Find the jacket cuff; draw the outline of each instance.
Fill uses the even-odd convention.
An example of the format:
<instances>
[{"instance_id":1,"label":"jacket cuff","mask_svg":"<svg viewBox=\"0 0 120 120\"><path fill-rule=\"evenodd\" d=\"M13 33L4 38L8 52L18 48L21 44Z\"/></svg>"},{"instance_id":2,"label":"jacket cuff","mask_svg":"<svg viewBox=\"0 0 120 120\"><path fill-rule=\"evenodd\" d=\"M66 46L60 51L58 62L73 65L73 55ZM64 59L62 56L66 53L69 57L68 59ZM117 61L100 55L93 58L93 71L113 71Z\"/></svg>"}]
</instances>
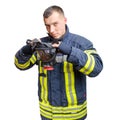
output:
<instances>
[{"instance_id":1,"label":"jacket cuff","mask_svg":"<svg viewBox=\"0 0 120 120\"><path fill-rule=\"evenodd\" d=\"M63 42L61 42L60 46L59 44L59 49L65 54L69 55L71 53L72 47L68 45Z\"/></svg>"},{"instance_id":2,"label":"jacket cuff","mask_svg":"<svg viewBox=\"0 0 120 120\"><path fill-rule=\"evenodd\" d=\"M28 55L32 55L33 52L31 46L30 45L26 45L24 46L23 46L21 50L23 54Z\"/></svg>"}]
</instances>

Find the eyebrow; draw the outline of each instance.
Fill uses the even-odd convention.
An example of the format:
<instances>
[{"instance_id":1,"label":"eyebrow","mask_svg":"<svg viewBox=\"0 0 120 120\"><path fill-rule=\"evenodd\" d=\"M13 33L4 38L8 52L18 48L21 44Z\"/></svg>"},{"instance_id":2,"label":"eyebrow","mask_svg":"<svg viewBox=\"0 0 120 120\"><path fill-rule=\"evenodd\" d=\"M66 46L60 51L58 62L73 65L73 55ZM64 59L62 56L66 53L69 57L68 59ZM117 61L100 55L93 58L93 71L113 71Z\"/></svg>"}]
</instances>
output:
<instances>
[{"instance_id":1,"label":"eyebrow","mask_svg":"<svg viewBox=\"0 0 120 120\"><path fill-rule=\"evenodd\" d=\"M59 22L54 22L50 24L46 24L45 22L46 27L47 26L53 25L58 23Z\"/></svg>"}]
</instances>

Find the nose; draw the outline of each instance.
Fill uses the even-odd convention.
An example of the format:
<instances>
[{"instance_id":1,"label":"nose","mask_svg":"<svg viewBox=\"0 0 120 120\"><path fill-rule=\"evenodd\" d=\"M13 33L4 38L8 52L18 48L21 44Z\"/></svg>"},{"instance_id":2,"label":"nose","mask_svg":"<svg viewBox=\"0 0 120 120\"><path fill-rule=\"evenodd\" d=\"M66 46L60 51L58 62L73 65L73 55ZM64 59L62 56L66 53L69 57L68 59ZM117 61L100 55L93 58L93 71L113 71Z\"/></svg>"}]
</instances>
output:
<instances>
[{"instance_id":1,"label":"nose","mask_svg":"<svg viewBox=\"0 0 120 120\"><path fill-rule=\"evenodd\" d=\"M52 24L50 27L50 33L53 33L55 30L55 28Z\"/></svg>"}]
</instances>

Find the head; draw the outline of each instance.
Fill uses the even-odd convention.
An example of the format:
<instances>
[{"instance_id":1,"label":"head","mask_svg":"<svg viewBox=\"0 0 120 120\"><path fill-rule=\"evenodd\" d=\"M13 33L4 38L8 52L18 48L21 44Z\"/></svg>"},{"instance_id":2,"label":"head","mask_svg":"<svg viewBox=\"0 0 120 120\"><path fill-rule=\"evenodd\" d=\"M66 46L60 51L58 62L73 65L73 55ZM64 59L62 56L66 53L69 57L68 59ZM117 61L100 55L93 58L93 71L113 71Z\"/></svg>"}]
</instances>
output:
<instances>
[{"instance_id":1,"label":"head","mask_svg":"<svg viewBox=\"0 0 120 120\"><path fill-rule=\"evenodd\" d=\"M43 14L43 17L46 28L48 32L53 38L58 39L64 35L66 30L65 28L66 24L66 20L67 21L65 16L64 13L63 9L61 7L57 6L53 5L55 6L51 6L46 9Z\"/></svg>"}]
</instances>

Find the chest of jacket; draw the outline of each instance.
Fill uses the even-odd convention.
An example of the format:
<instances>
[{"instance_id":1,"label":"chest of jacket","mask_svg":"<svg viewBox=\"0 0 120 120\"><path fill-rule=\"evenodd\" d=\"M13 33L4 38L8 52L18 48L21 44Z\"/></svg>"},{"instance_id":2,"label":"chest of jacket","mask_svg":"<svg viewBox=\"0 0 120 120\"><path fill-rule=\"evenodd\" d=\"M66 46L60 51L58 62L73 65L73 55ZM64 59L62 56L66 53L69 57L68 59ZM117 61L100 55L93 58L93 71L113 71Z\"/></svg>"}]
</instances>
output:
<instances>
[{"instance_id":1,"label":"chest of jacket","mask_svg":"<svg viewBox=\"0 0 120 120\"><path fill-rule=\"evenodd\" d=\"M85 76L76 70L75 70L73 65L72 64L67 62L67 61L62 62L64 63L56 63L54 66L54 70L50 71L45 70L41 67L39 65L39 95L40 101L49 102L50 102L51 105L56 106L67 106L71 104L71 105L78 104L82 103L86 98L86 80Z\"/></svg>"}]
</instances>

